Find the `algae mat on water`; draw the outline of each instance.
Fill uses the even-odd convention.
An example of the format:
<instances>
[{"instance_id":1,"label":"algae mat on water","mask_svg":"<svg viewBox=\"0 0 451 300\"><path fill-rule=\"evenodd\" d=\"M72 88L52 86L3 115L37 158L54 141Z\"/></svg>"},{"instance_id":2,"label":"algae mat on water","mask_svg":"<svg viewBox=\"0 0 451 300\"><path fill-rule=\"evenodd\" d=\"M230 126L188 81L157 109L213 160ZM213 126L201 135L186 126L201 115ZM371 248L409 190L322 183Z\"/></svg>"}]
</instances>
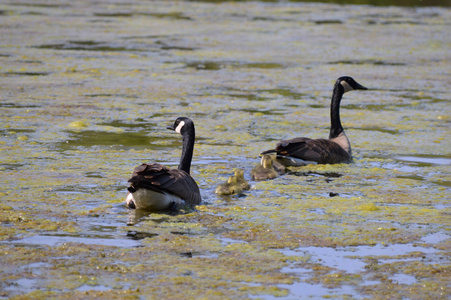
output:
<instances>
[{"instance_id":1,"label":"algae mat on water","mask_svg":"<svg viewBox=\"0 0 451 300\"><path fill-rule=\"evenodd\" d=\"M414 8L275 2L136 1L1 1L0 6L0 98L1 159L0 164L0 297L14 299L45 298L244 299L353 298L389 299L447 299L450 294L450 117L450 9L433 7ZM214 189L231 175L235 167L243 168L249 181L249 172L259 161L259 152L273 147L278 140L297 136L328 137L330 91L336 78L349 74L370 90L345 94L340 115L354 151L353 164L296 167L272 181L251 182L252 189L241 196L215 196ZM187 116L195 120L197 137L192 174L199 184L204 202L194 210L174 215L127 210L124 205L128 177L137 164L156 161L176 167L181 149L180 136L164 129L179 116Z\"/></svg>"}]
</instances>

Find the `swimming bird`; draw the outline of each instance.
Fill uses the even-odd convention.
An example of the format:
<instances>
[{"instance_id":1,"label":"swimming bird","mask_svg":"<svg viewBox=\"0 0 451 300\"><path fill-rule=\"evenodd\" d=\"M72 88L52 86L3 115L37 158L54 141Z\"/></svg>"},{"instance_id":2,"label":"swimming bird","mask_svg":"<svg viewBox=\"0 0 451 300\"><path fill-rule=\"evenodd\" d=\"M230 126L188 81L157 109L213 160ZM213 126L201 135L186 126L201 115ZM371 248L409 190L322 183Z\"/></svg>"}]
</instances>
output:
<instances>
[{"instance_id":1,"label":"swimming bird","mask_svg":"<svg viewBox=\"0 0 451 300\"><path fill-rule=\"evenodd\" d=\"M226 182L222 184L218 185L218 186L215 191L216 194L223 195L241 194L243 191L240 184L235 176L230 176Z\"/></svg>"},{"instance_id":2,"label":"swimming bird","mask_svg":"<svg viewBox=\"0 0 451 300\"><path fill-rule=\"evenodd\" d=\"M154 211L170 209L176 209L185 205L192 206L201 203L201 197L198 185L190 175L190 170L194 147L195 139L195 128L192 120L185 117L180 117L175 120L173 125L166 128L181 134L183 142L181 158L178 169L171 169L158 163L143 164L135 168L131 178L127 181L131 183L128 189L129 193L126 199L126 205L130 208L140 208Z\"/></svg>"},{"instance_id":3,"label":"swimming bird","mask_svg":"<svg viewBox=\"0 0 451 300\"><path fill-rule=\"evenodd\" d=\"M329 139L313 139L302 137L281 141L276 145L275 149L265 151L261 154L277 153L277 161L286 166L300 166L308 164L325 164L348 163L352 161L352 152L350 143L341 124L339 110L343 94L353 90L367 90L367 88L359 84L352 77L344 76L337 79L333 88L330 112L331 123Z\"/></svg>"},{"instance_id":4,"label":"swimming bird","mask_svg":"<svg viewBox=\"0 0 451 300\"><path fill-rule=\"evenodd\" d=\"M251 170L251 176L253 180L259 181L269 179L273 179L279 176L273 165L273 158L271 155L263 154L261 159L261 163Z\"/></svg>"},{"instance_id":5,"label":"swimming bird","mask_svg":"<svg viewBox=\"0 0 451 300\"><path fill-rule=\"evenodd\" d=\"M250 188L250 187L249 183L245 180L244 175L244 171L241 169L235 169L234 173L234 177L235 177L238 183L242 189L243 190L249 190Z\"/></svg>"}]
</instances>

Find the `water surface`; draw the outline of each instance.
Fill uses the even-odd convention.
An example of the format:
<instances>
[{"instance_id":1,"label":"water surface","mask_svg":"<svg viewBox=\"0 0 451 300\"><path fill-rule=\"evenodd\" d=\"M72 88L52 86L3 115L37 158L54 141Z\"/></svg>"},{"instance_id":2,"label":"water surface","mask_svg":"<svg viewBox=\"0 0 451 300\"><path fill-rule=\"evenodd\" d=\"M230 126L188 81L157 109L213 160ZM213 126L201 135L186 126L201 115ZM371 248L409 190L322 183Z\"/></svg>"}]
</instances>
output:
<instances>
[{"instance_id":1,"label":"water surface","mask_svg":"<svg viewBox=\"0 0 451 300\"><path fill-rule=\"evenodd\" d=\"M373 298L446 299L449 295L451 181L450 172L450 34L451 17L447 2L389 2L355 2L355 5L290 1L133 1L62 1L54 2L6 1L0 2L0 98L0 197L0 298L141 298L214 299ZM171 214L159 214L125 209L127 180L136 164L157 161L176 168L181 150L180 136L166 129L180 115L194 119L197 134L192 173L199 185L204 202L194 210ZM270 181L251 182L249 172L259 161L259 152L272 148L278 140L300 136L323 138L328 136L331 89L337 77L349 74L370 90L346 93L342 102L341 119L353 147L354 163L347 165L310 166L290 169L285 175ZM242 168L253 189L240 196L217 197L213 190L238 168Z\"/></svg>"}]
</instances>

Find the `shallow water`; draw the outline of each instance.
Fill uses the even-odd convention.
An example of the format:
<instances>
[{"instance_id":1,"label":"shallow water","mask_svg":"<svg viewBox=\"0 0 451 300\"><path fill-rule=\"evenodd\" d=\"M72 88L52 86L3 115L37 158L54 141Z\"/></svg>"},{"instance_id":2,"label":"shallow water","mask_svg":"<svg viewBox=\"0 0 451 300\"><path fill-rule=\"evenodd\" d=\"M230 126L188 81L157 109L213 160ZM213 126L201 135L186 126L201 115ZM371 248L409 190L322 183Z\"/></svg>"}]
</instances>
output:
<instances>
[{"instance_id":1,"label":"shallow water","mask_svg":"<svg viewBox=\"0 0 451 300\"><path fill-rule=\"evenodd\" d=\"M445 5L420 7L386 6L382 2L359 5L265 1L134 1L61 1L57 3L21 1L0 3L0 97L0 182L0 298L140 298L219 299L372 298L447 299L449 292L451 187L451 116L449 82L450 10ZM270 181L251 182L251 190L239 196L216 196L213 190L239 167L245 170L246 179L250 180L249 172L259 161L259 152L272 148L278 140L297 136L328 137L331 88L337 77L350 75L370 90L346 93L342 102L341 119L353 148L354 163L347 165L310 166L290 169L285 175ZM200 186L203 202L196 210L174 214L159 214L125 209L124 202L128 178L136 164L157 161L176 168L181 150L181 137L165 128L181 115L194 119L197 134L192 174Z\"/></svg>"}]
</instances>

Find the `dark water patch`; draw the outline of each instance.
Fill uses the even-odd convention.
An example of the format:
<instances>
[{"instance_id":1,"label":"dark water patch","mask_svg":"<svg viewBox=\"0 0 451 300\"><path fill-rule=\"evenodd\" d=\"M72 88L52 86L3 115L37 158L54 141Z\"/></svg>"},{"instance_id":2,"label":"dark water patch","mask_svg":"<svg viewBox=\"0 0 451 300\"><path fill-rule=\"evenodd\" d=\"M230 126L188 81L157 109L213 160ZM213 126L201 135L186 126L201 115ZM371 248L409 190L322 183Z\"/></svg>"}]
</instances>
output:
<instances>
[{"instance_id":1,"label":"dark water patch","mask_svg":"<svg viewBox=\"0 0 451 300\"><path fill-rule=\"evenodd\" d=\"M137 47L133 45L129 45L125 46L103 42L91 41L69 41L61 43L49 44L45 44L41 45L33 46L33 48L41 49L62 50L90 51L115 52L124 52L129 51L138 52L151 51L150 49Z\"/></svg>"},{"instance_id":2,"label":"dark water patch","mask_svg":"<svg viewBox=\"0 0 451 300\"><path fill-rule=\"evenodd\" d=\"M451 187L451 181L430 181L434 184L446 187Z\"/></svg>"},{"instance_id":3,"label":"dark water patch","mask_svg":"<svg viewBox=\"0 0 451 300\"><path fill-rule=\"evenodd\" d=\"M424 181L425 179L424 177L417 175L399 175L397 176L396 177L396 178L407 179L413 180Z\"/></svg>"},{"instance_id":4,"label":"dark water patch","mask_svg":"<svg viewBox=\"0 0 451 300\"><path fill-rule=\"evenodd\" d=\"M15 163L17 164L0 164L0 171L1 169L10 170L17 170L21 167L25 165L26 164L19 164Z\"/></svg>"},{"instance_id":5,"label":"dark water patch","mask_svg":"<svg viewBox=\"0 0 451 300\"><path fill-rule=\"evenodd\" d=\"M98 171L98 172L91 171L89 172L85 172L85 177L92 178L106 178L105 174L102 172Z\"/></svg>"},{"instance_id":6,"label":"dark water patch","mask_svg":"<svg viewBox=\"0 0 451 300\"><path fill-rule=\"evenodd\" d=\"M197 70L206 70L215 71L223 69L229 66L236 68L244 68L267 69L275 69L286 68L286 65L280 63L270 62L245 62L223 61L194 61L190 62L187 62L186 65L187 68L194 68Z\"/></svg>"},{"instance_id":7,"label":"dark water patch","mask_svg":"<svg viewBox=\"0 0 451 300\"><path fill-rule=\"evenodd\" d=\"M344 22L340 20L328 19L330 20L325 19L327 20L319 20L311 21L314 23L318 25L331 24L343 24Z\"/></svg>"},{"instance_id":8,"label":"dark water patch","mask_svg":"<svg viewBox=\"0 0 451 300\"><path fill-rule=\"evenodd\" d=\"M11 1L8 5L20 6L31 7L50 8L61 8L70 7L70 5L66 4L53 4L40 2L40 3L36 1L36 3L34 2L16 2Z\"/></svg>"},{"instance_id":9,"label":"dark water patch","mask_svg":"<svg viewBox=\"0 0 451 300\"><path fill-rule=\"evenodd\" d=\"M257 16L250 19L253 21L259 21L274 22L278 22L282 21L285 22L289 21L293 21L292 19L284 18L280 18L265 16ZM233 14L233 16L238 17L246 18L248 16L244 15Z\"/></svg>"},{"instance_id":10,"label":"dark water patch","mask_svg":"<svg viewBox=\"0 0 451 300\"><path fill-rule=\"evenodd\" d=\"M283 64L271 62L262 63L258 62L253 62L255 63L250 63L234 64L234 67L243 68L248 68L267 69L276 69L285 68L287 67Z\"/></svg>"},{"instance_id":11,"label":"dark water patch","mask_svg":"<svg viewBox=\"0 0 451 300\"><path fill-rule=\"evenodd\" d=\"M8 72L0 73L4 76L46 76L52 73L48 72L33 72L29 71L31 72Z\"/></svg>"},{"instance_id":12,"label":"dark water patch","mask_svg":"<svg viewBox=\"0 0 451 300\"><path fill-rule=\"evenodd\" d=\"M340 64L359 65L373 65L392 66L405 66L406 64L407 63L397 62L392 62L380 60L360 60L354 59L356 60L344 60L329 62L329 64Z\"/></svg>"},{"instance_id":13,"label":"dark water patch","mask_svg":"<svg viewBox=\"0 0 451 300\"><path fill-rule=\"evenodd\" d=\"M282 115L286 114L282 111L280 110L270 110L258 109L254 109L248 108L250 109L239 109L239 111L247 112L248 113L253 114L257 113L265 115Z\"/></svg>"},{"instance_id":14,"label":"dark water patch","mask_svg":"<svg viewBox=\"0 0 451 300\"><path fill-rule=\"evenodd\" d=\"M367 131L374 131L383 133L387 133L393 135L397 135L399 134L399 130L388 129L376 127L366 127L364 128L350 127L350 129L353 129Z\"/></svg>"},{"instance_id":15,"label":"dark water patch","mask_svg":"<svg viewBox=\"0 0 451 300\"><path fill-rule=\"evenodd\" d=\"M59 194L65 195L74 194L83 194L91 192L93 190L101 188L98 185L94 184L79 184L81 185L66 186L58 188L52 190L52 192Z\"/></svg>"},{"instance_id":16,"label":"dark water patch","mask_svg":"<svg viewBox=\"0 0 451 300\"><path fill-rule=\"evenodd\" d=\"M172 50L189 51L193 51L197 49L197 48L192 47L180 46L175 45L171 45L165 42L161 41L154 42L156 43L154 44L159 45L160 49L165 50Z\"/></svg>"},{"instance_id":17,"label":"dark water patch","mask_svg":"<svg viewBox=\"0 0 451 300\"><path fill-rule=\"evenodd\" d=\"M185 20L192 20L192 18L188 16L181 12L161 13L156 13L134 12L116 12L108 13L101 12L97 13L92 14L97 17L104 17L119 18L128 17L141 16L145 16L163 19Z\"/></svg>"},{"instance_id":18,"label":"dark water patch","mask_svg":"<svg viewBox=\"0 0 451 300\"><path fill-rule=\"evenodd\" d=\"M98 94L86 94L83 96L87 97L91 97L95 98L99 97L101 98L103 97L108 98L113 97L126 98L130 98L135 99L139 97L137 95L125 94L114 94L104 93L100 93Z\"/></svg>"},{"instance_id":19,"label":"dark water patch","mask_svg":"<svg viewBox=\"0 0 451 300\"><path fill-rule=\"evenodd\" d=\"M191 258L193 257L193 253L190 251L186 252L183 252L179 253L180 255L184 257ZM192 272L190 271L186 271L188 272L183 273L183 275L188 276L192 275Z\"/></svg>"},{"instance_id":20,"label":"dark water patch","mask_svg":"<svg viewBox=\"0 0 451 300\"><path fill-rule=\"evenodd\" d=\"M343 174L332 172L324 172L326 173L307 171L308 172L296 171L288 171L287 174L297 176L309 176L320 177L335 178L339 178L343 176Z\"/></svg>"},{"instance_id":21,"label":"dark water patch","mask_svg":"<svg viewBox=\"0 0 451 300\"><path fill-rule=\"evenodd\" d=\"M168 13L137 13L137 15L154 17L157 18L165 19L184 20L193 20L192 17L188 16L187 16L182 12L172 12Z\"/></svg>"},{"instance_id":22,"label":"dark water patch","mask_svg":"<svg viewBox=\"0 0 451 300\"><path fill-rule=\"evenodd\" d=\"M61 150L70 150L80 148L86 148L98 146L103 147L108 147L116 149L148 148L166 148L180 143L179 139L171 138L165 138L163 139L168 140L170 145L166 144L160 146L159 141L164 138L158 137L152 137L147 135L148 131L130 132L121 132L123 133L88 130L89 131L84 131L75 133L71 133L71 138L63 142L56 144L56 149Z\"/></svg>"},{"instance_id":23,"label":"dark water patch","mask_svg":"<svg viewBox=\"0 0 451 300\"><path fill-rule=\"evenodd\" d=\"M146 134L145 130L150 130L153 128L161 127L162 129L165 128L165 124L161 124L161 126L158 126L158 125L145 120L140 118L133 120L133 123L129 123L123 120L116 120L108 122L100 123L98 124L100 125L111 126L111 127L128 129L126 130L131 131L137 131L142 133L140 134Z\"/></svg>"},{"instance_id":24,"label":"dark water patch","mask_svg":"<svg viewBox=\"0 0 451 300\"><path fill-rule=\"evenodd\" d=\"M128 239L107 238L91 237L85 237L66 235L34 235L36 236L26 237L22 239L11 241L4 241L0 242L0 244L4 243L17 245L18 246L27 246L32 245L48 247L48 246L52 247L57 246L61 244L68 243L78 243L90 245L97 245L117 247L125 248L132 247L136 247L140 245L138 242Z\"/></svg>"},{"instance_id":25,"label":"dark water patch","mask_svg":"<svg viewBox=\"0 0 451 300\"><path fill-rule=\"evenodd\" d=\"M380 111L385 111L383 110L390 111L395 111L403 108L410 107L411 107L411 104L345 104L340 106L345 109L353 109L360 110L365 109L363 110Z\"/></svg>"},{"instance_id":26,"label":"dark water patch","mask_svg":"<svg viewBox=\"0 0 451 300\"><path fill-rule=\"evenodd\" d=\"M0 132L3 132L5 134L10 132L21 133L33 133L36 131L32 129L28 129L12 128L3 128L5 129L0 129Z\"/></svg>"},{"instance_id":27,"label":"dark water patch","mask_svg":"<svg viewBox=\"0 0 451 300\"><path fill-rule=\"evenodd\" d=\"M227 95L233 98L243 99L251 101L261 101L266 100L269 98L259 96L255 94L248 93L244 94L245 93L241 94L236 93L234 94L229 94Z\"/></svg>"},{"instance_id":28,"label":"dark water patch","mask_svg":"<svg viewBox=\"0 0 451 300\"><path fill-rule=\"evenodd\" d=\"M377 21L373 20L373 22L369 21L368 24L372 24L389 25L425 25L425 23L424 22L409 20L390 21Z\"/></svg>"},{"instance_id":29,"label":"dark water patch","mask_svg":"<svg viewBox=\"0 0 451 300\"><path fill-rule=\"evenodd\" d=\"M434 96L436 96L441 93L443 94L443 98L434 97L431 95L426 95L421 92L417 91L417 92L402 93L398 93L397 96L407 99L417 101L421 101L424 103L433 104L447 102L450 100L447 98L446 92L436 91L434 91ZM416 106L421 109L422 108L421 104ZM407 104L407 105L412 107L412 103Z\"/></svg>"},{"instance_id":30,"label":"dark water patch","mask_svg":"<svg viewBox=\"0 0 451 300\"><path fill-rule=\"evenodd\" d=\"M38 64L43 64L43 62L38 60L20 60L17 62L22 63Z\"/></svg>"},{"instance_id":31,"label":"dark water patch","mask_svg":"<svg viewBox=\"0 0 451 300\"><path fill-rule=\"evenodd\" d=\"M226 66L226 63L222 62L208 61L194 61L196 62L192 62L186 63L186 67L189 68L193 68L197 70L207 70L214 71L222 69Z\"/></svg>"},{"instance_id":32,"label":"dark water patch","mask_svg":"<svg viewBox=\"0 0 451 300\"><path fill-rule=\"evenodd\" d=\"M131 17L135 14L132 13L120 12L116 12L112 13L94 13L93 15L97 17Z\"/></svg>"},{"instance_id":33,"label":"dark water patch","mask_svg":"<svg viewBox=\"0 0 451 300\"><path fill-rule=\"evenodd\" d=\"M152 238L158 236L158 234L154 233L145 232L135 231L127 231L126 237L133 240L141 240L147 238Z\"/></svg>"},{"instance_id":34,"label":"dark water patch","mask_svg":"<svg viewBox=\"0 0 451 300\"><path fill-rule=\"evenodd\" d=\"M308 107L318 109L322 109L330 106L326 105L314 104L309 104Z\"/></svg>"},{"instance_id":35,"label":"dark water patch","mask_svg":"<svg viewBox=\"0 0 451 300\"><path fill-rule=\"evenodd\" d=\"M126 40L146 39L161 39L168 38L172 38L175 36L163 35L143 35L141 36L125 36L121 37L121 39Z\"/></svg>"},{"instance_id":36,"label":"dark water patch","mask_svg":"<svg viewBox=\"0 0 451 300\"><path fill-rule=\"evenodd\" d=\"M256 90L259 92L275 94L279 95L283 97L295 100L298 100L303 98L307 96L306 94L295 92L288 88L277 88L273 89L268 89Z\"/></svg>"},{"instance_id":37,"label":"dark water patch","mask_svg":"<svg viewBox=\"0 0 451 300\"><path fill-rule=\"evenodd\" d=\"M342 5L361 5L384 6L399 6L412 7L419 6L423 7L432 6L438 6L447 7L451 6L451 4L449 1L437 0L393 0L395 1L387 0L349 0L345 1L337 0L290 0L287 2L327 3L332 3ZM231 2L231 0L187 0L185 1L192 2L220 3ZM280 0L261 0L258 2L262 2L275 3L280 2ZM254 0L236 0L232 2L250 2Z\"/></svg>"}]
</instances>

